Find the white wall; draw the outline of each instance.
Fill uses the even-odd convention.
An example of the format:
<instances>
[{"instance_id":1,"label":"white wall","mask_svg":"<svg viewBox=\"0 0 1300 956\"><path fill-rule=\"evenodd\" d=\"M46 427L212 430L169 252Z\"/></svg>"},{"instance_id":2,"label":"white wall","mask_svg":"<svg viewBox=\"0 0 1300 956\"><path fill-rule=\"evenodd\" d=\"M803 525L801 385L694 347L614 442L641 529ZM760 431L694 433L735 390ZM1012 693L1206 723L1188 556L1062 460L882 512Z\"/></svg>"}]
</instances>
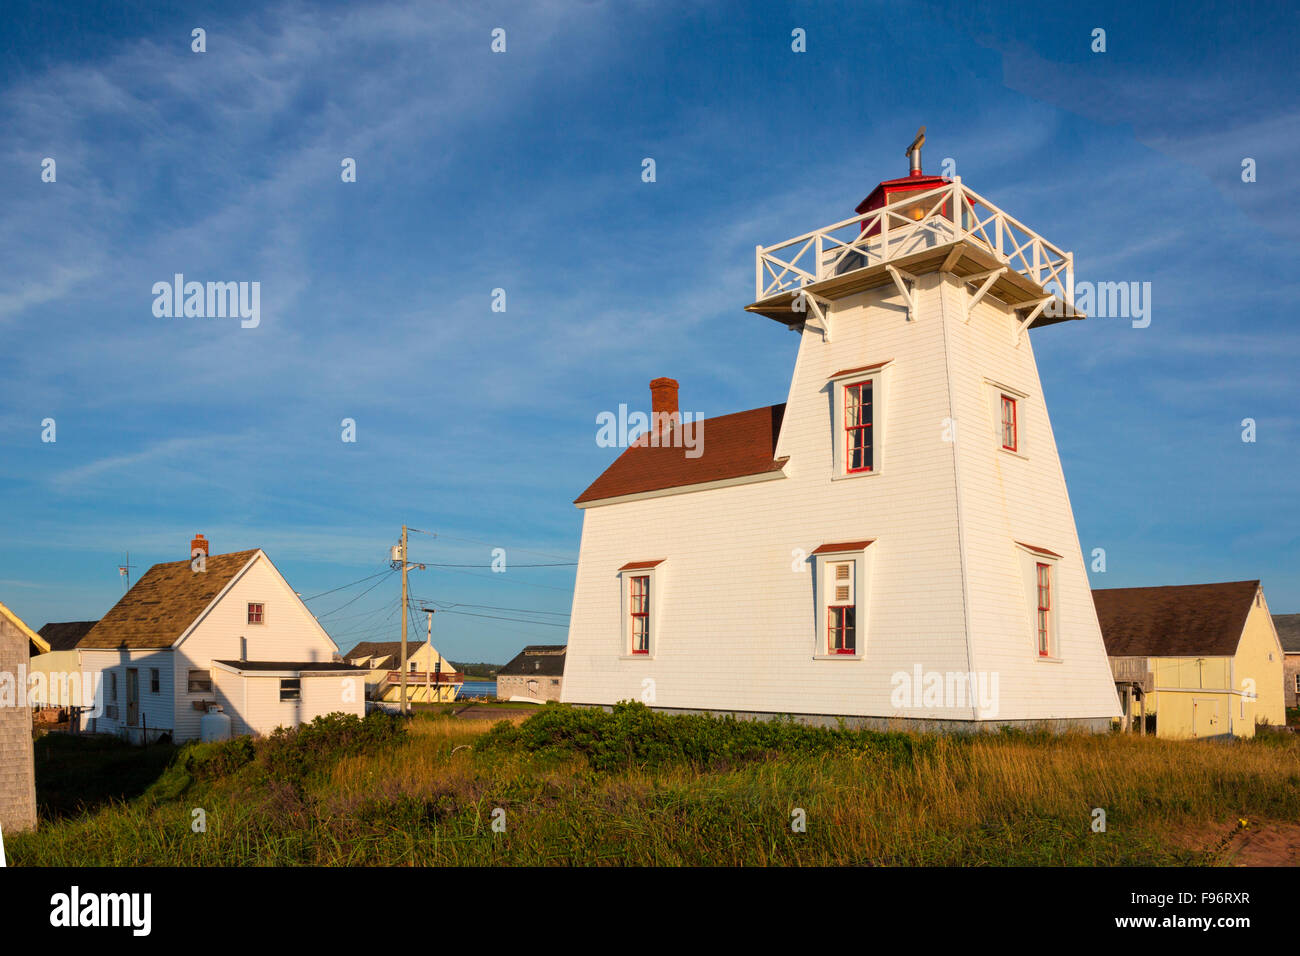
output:
<instances>
[{"instance_id":1,"label":"white wall","mask_svg":"<svg viewBox=\"0 0 1300 956\"><path fill-rule=\"evenodd\" d=\"M967 327L938 273L921 277L913 322L892 286L841 300L833 309L831 342L809 327L802 335L777 456L790 455L786 479L586 509L562 696L565 701L604 704L643 697L645 678L653 679L656 706L818 714L969 720L974 711L890 705L891 676L916 666L943 672L998 667L1001 719L1091 718L1119 713L1030 348L1012 348L1008 315L986 300ZM870 594L859 596L859 645L866 649L862 660L813 660L815 608L811 561L796 561L822 543L875 538ZM832 481L831 373L887 361L884 407L876 413L885 430L878 474ZM1015 557L1015 539L1061 553L1063 664L1039 663ZM623 659L617 569L628 561L663 558L654 659ZM985 376L1020 384L1032 397L1022 404L1022 430L1030 455L1004 462L982 402ZM945 419L958 419L958 444L944 440ZM1071 334L1068 324L1034 334Z\"/></svg>"},{"instance_id":2,"label":"white wall","mask_svg":"<svg viewBox=\"0 0 1300 956\"><path fill-rule=\"evenodd\" d=\"M119 719L107 718L107 710L97 718L83 720L83 728L92 732L117 733L127 725L127 683L126 672L130 667L139 669L140 730L147 726L151 740L158 733L169 732L175 734L173 652L169 649L125 650L94 650L78 649L81 670L102 680L101 691L106 706L116 702ZM150 669L158 668L160 681L159 693L151 692ZM110 673L117 674L117 696L115 701L111 697Z\"/></svg>"},{"instance_id":3,"label":"white wall","mask_svg":"<svg viewBox=\"0 0 1300 956\"><path fill-rule=\"evenodd\" d=\"M300 678L301 697L295 701L280 701L281 675L237 674L218 668L214 670L216 698L232 721L232 735L267 735L279 727L309 722L319 716L339 712L364 717L365 706L363 674L305 676Z\"/></svg>"},{"instance_id":4,"label":"white wall","mask_svg":"<svg viewBox=\"0 0 1300 956\"><path fill-rule=\"evenodd\" d=\"M212 671L211 660L238 660L243 653L241 638L247 638L247 654L250 659L302 662L324 662L332 660L336 647L265 557L260 555L176 648L145 650L78 650L82 669L94 672L117 670L119 719L115 721L102 716L85 727L115 734L126 720L126 666L139 666L141 675L141 712L152 734L155 729L170 731L177 742L198 738L203 711L194 709L194 701L215 700L214 693L188 693L189 669ZM247 603L264 603L266 624L247 624ZM149 693L149 667L157 667L162 671L160 694ZM104 694L108 693L109 681L105 675L103 682ZM233 722L237 715L228 707Z\"/></svg>"},{"instance_id":5,"label":"white wall","mask_svg":"<svg viewBox=\"0 0 1300 956\"><path fill-rule=\"evenodd\" d=\"M211 660L233 660L242 658L241 638L247 638L247 659L264 661L321 662L331 661L335 646L264 556L259 555L255 562L233 585L222 599L177 648L175 653L176 723L178 740L198 738L203 712L193 709L193 700L211 699L212 694L188 694L188 672L191 668L210 669ZM265 624L253 625L247 624L247 606L249 602L264 604Z\"/></svg>"}]
</instances>

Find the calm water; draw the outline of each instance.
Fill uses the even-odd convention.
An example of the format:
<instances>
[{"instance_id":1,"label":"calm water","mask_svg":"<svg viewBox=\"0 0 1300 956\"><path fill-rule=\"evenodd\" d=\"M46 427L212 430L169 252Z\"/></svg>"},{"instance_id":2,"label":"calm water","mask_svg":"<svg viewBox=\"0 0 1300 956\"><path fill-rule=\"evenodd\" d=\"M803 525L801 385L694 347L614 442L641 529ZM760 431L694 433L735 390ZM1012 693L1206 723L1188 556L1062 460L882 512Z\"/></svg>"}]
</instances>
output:
<instances>
[{"instance_id":1,"label":"calm water","mask_svg":"<svg viewBox=\"0 0 1300 956\"><path fill-rule=\"evenodd\" d=\"M465 681L458 694L458 698L485 696L494 697L496 694L496 681Z\"/></svg>"}]
</instances>

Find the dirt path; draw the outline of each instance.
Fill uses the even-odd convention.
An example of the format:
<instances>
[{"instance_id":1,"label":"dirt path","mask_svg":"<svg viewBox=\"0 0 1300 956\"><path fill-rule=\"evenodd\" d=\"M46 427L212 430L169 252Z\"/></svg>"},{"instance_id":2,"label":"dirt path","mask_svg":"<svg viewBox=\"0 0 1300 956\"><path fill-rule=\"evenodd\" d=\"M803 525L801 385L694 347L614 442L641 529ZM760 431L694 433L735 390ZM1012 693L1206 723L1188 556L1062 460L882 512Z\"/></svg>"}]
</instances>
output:
<instances>
[{"instance_id":1,"label":"dirt path","mask_svg":"<svg viewBox=\"0 0 1300 956\"><path fill-rule=\"evenodd\" d=\"M1237 822L1212 825L1208 828L1199 828L1186 834L1184 843L1197 849L1218 850L1222 861L1228 866L1300 866L1300 823L1277 821L1263 821L1251 820L1244 826Z\"/></svg>"}]
</instances>

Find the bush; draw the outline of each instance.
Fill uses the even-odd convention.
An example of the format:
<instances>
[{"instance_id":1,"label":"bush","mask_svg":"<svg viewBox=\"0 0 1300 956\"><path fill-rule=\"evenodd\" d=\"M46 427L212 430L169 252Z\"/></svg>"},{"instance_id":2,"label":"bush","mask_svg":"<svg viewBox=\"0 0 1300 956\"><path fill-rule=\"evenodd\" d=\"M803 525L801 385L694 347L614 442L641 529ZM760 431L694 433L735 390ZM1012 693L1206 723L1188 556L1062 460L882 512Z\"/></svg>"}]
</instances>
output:
<instances>
[{"instance_id":1,"label":"bush","mask_svg":"<svg viewBox=\"0 0 1300 956\"><path fill-rule=\"evenodd\" d=\"M183 748L177 761L193 778L201 780L212 780L227 776L253 761L256 754L252 739L246 735L227 741L191 744Z\"/></svg>"},{"instance_id":2,"label":"bush","mask_svg":"<svg viewBox=\"0 0 1300 956\"><path fill-rule=\"evenodd\" d=\"M318 717L309 723L293 728L278 727L258 748L262 763L273 776L285 779L299 779L345 755L371 753L393 744L404 737L407 731L406 718L376 710L363 718L350 714L335 713Z\"/></svg>"},{"instance_id":3,"label":"bush","mask_svg":"<svg viewBox=\"0 0 1300 956\"><path fill-rule=\"evenodd\" d=\"M932 749L935 740L903 733L863 731L808 726L786 718L763 721L738 720L731 716L669 715L655 712L639 702L620 702L609 712L592 708L577 709L551 703L518 726L501 721L487 733L479 749L519 748L530 752L584 755L595 770L608 770L681 761L708 766L758 759L775 752L810 754L861 754L910 765L919 751Z\"/></svg>"}]
</instances>

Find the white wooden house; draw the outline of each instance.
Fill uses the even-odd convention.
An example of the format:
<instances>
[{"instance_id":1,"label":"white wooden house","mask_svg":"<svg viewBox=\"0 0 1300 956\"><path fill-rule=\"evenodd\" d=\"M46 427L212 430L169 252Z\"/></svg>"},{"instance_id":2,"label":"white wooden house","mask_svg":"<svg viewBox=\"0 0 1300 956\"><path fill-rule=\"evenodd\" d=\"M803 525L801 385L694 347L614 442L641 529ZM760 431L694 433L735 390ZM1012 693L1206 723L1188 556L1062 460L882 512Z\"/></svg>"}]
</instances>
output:
<instances>
[{"instance_id":1,"label":"white wooden house","mask_svg":"<svg viewBox=\"0 0 1300 956\"><path fill-rule=\"evenodd\" d=\"M177 742L199 738L201 718L214 703L231 718L233 733L266 733L280 725L292 726L335 711L364 715L364 670L336 662L337 646L261 549L209 556L201 535L192 545L192 559L154 565L76 645L81 667L98 684L97 707L82 716L85 731L113 733L138 742L168 734Z\"/></svg>"},{"instance_id":2,"label":"white wooden house","mask_svg":"<svg viewBox=\"0 0 1300 956\"><path fill-rule=\"evenodd\" d=\"M1120 712L1028 332L1072 319L1073 258L956 180L921 174L918 143L910 176L881 183L845 221L756 251L756 299L747 311L787 325L800 339L786 402L686 424L679 412L676 381L652 381L651 426L575 502L584 515L562 697L568 703L606 706L628 698L667 710L793 715L817 723L843 716L855 725L964 728L1031 724L1104 730ZM1067 325L1042 334L1069 334Z\"/></svg>"}]
</instances>

